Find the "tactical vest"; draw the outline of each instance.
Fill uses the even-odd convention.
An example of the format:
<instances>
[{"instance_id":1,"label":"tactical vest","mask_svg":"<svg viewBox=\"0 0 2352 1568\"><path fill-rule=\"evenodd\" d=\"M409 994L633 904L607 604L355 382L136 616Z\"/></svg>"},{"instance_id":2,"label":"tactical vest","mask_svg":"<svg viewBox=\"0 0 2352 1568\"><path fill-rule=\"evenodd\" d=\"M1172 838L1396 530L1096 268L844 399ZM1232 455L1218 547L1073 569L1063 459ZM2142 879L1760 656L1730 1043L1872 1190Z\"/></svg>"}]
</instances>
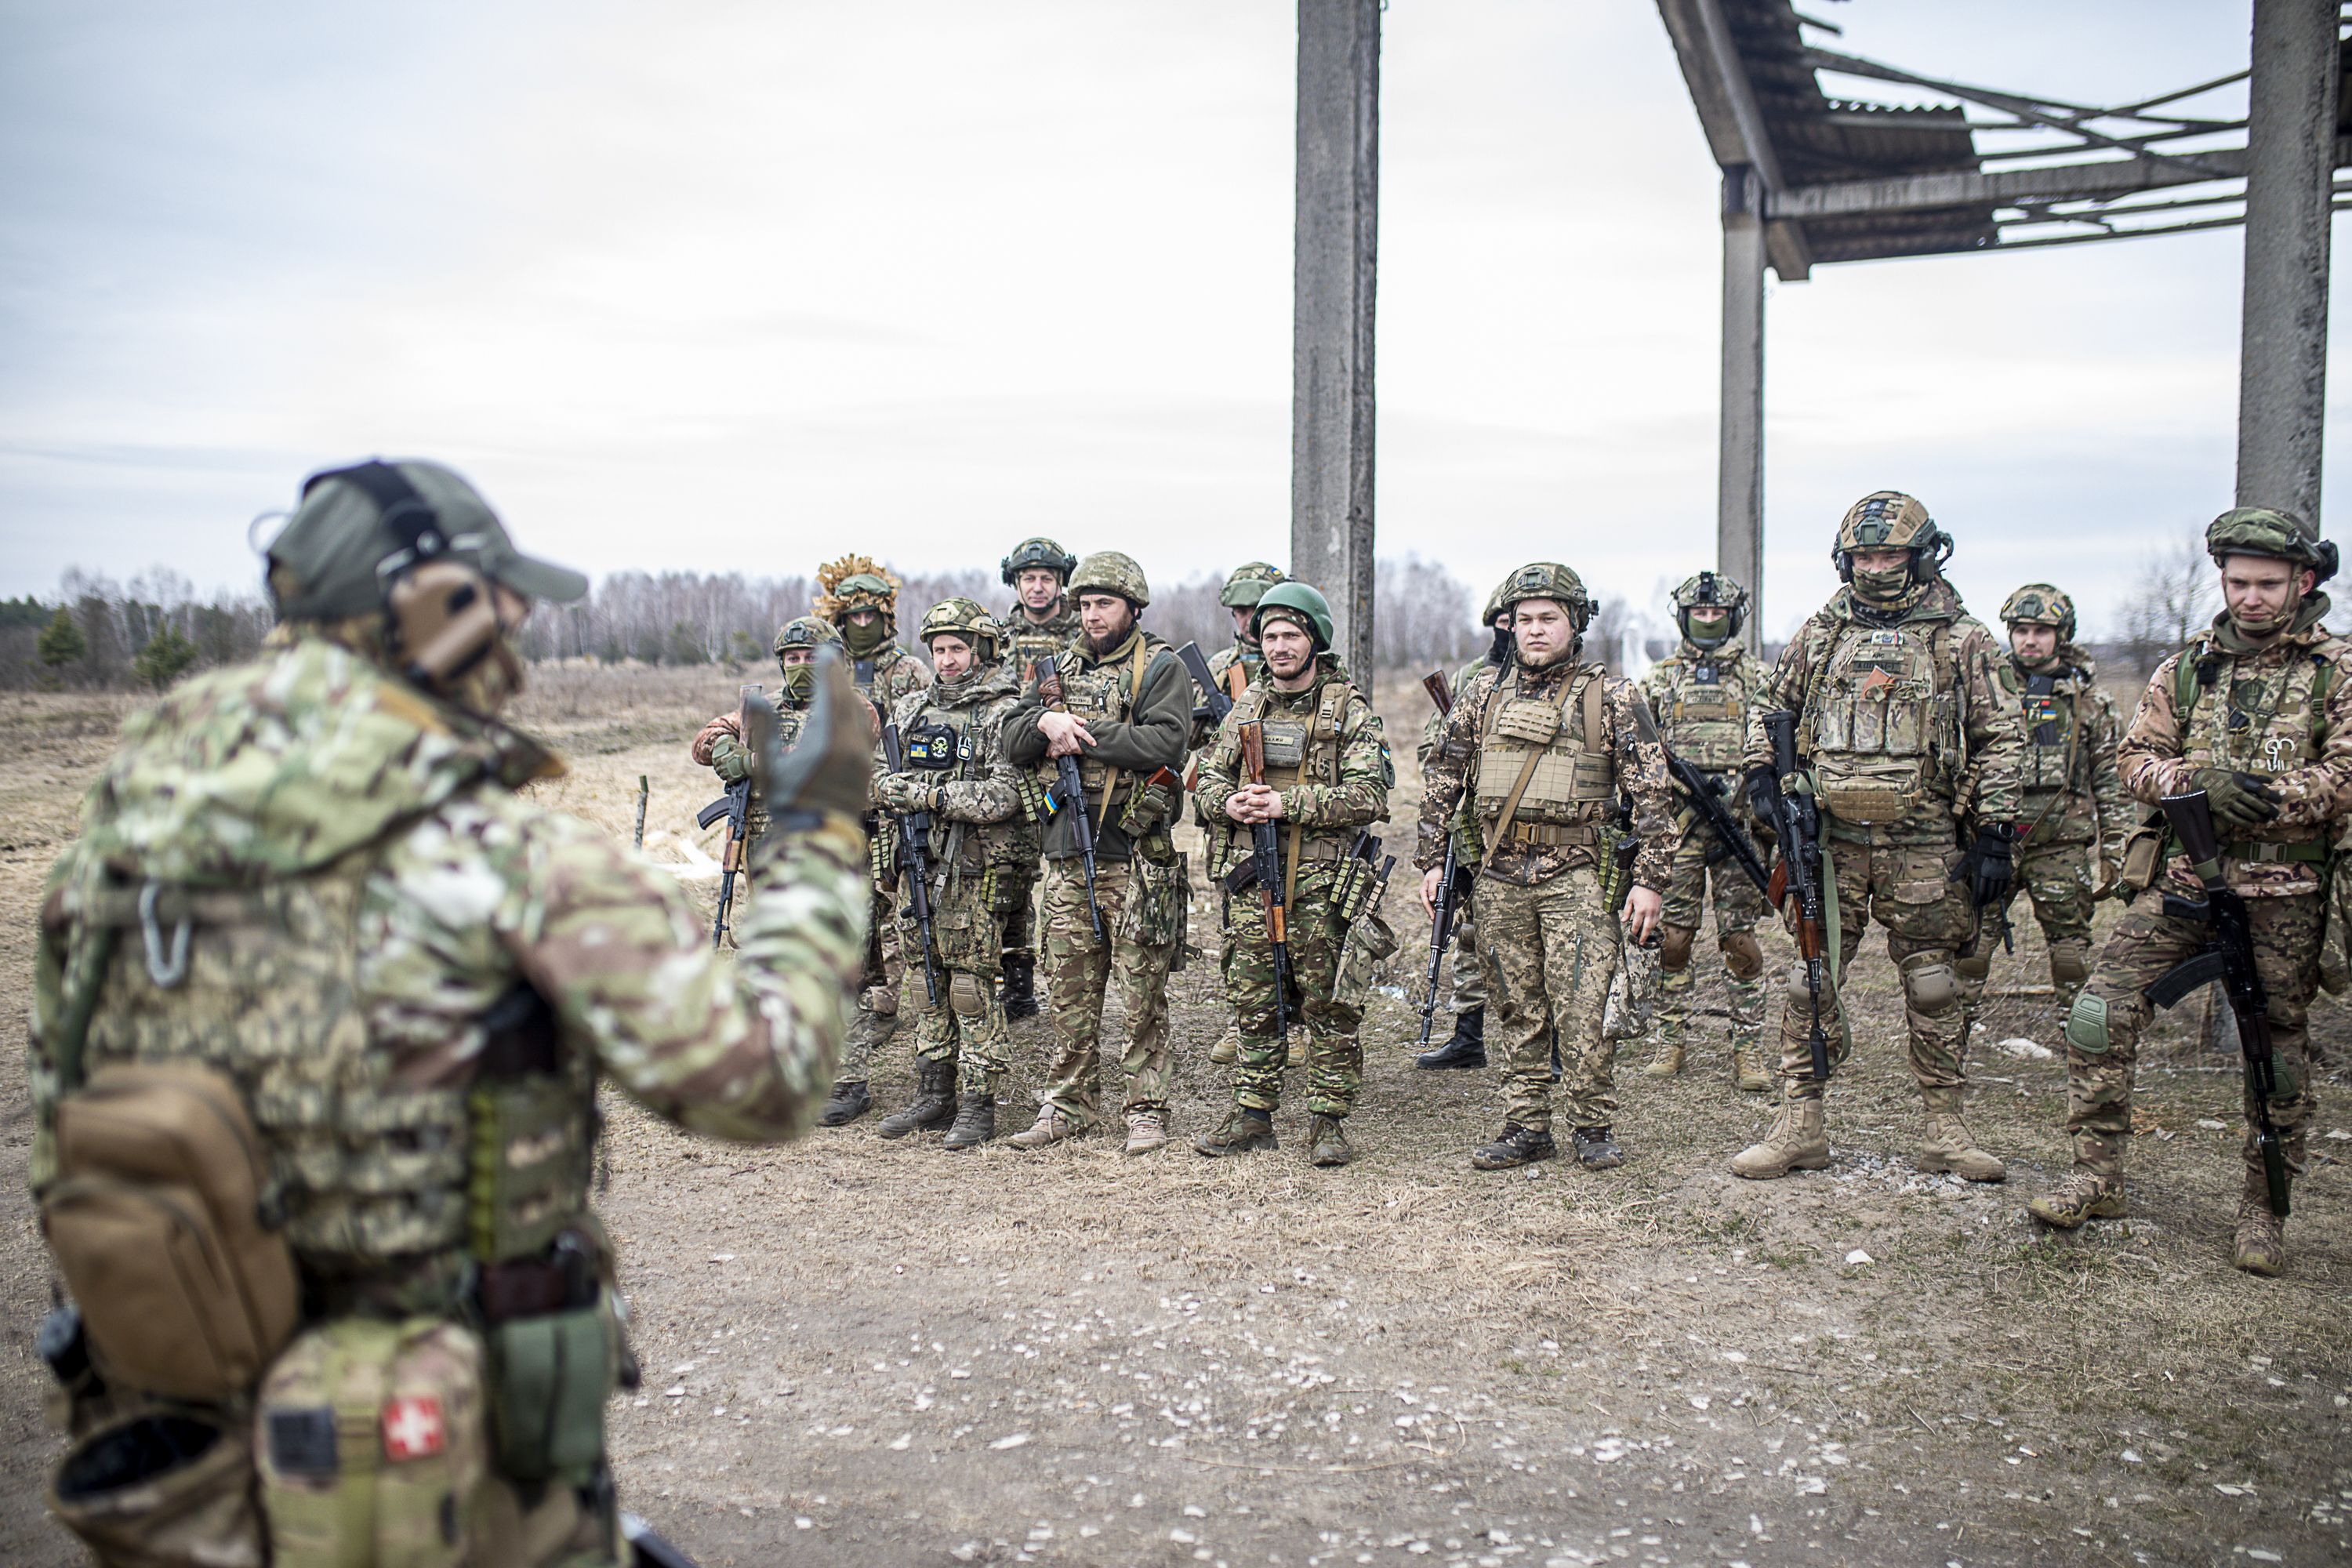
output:
<instances>
[{"instance_id":1,"label":"tactical vest","mask_svg":"<svg viewBox=\"0 0 2352 1568\"><path fill-rule=\"evenodd\" d=\"M2176 670L2175 710L2185 761L2191 768L2216 767L2262 775L2284 773L2315 763L2328 734L2326 706L2336 673L2331 661L2312 649L2264 668L2246 669L2242 660L2212 648L2210 632L2199 634L2180 655ZM2292 827L2263 825L2248 832L2263 844L2315 843L2326 836L2328 824ZM2256 842L2225 844L2226 850L2242 858L2302 858L2262 853Z\"/></svg>"},{"instance_id":2,"label":"tactical vest","mask_svg":"<svg viewBox=\"0 0 2352 1568\"><path fill-rule=\"evenodd\" d=\"M1278 792L1305 784L1337 785L1344 738L1341 729L1354 689L1343 679L1327 679L1316 706L1306 711L1274 712L1274 693L1264 684L1251 686L1235 704L1231 719L1235 722L1259 721L1265 752L1265 784ZM1283 825L1292 862L1343 859L1355 836L1354 830L1301 829L1287 822ZM1251 829L1220 815L1225 845L1213 864L1227 866L1251 850Z\"/></svg>"},{"instance_id":3,"label":"tactical vest","mask_svg":"<svg viewBox=\"0 0 2352 1568\"><path fill-rule=\"evenodd\" d=\"M1078 633L1074 617L1066 613L1056 616L1053 625L1042 626L1032 621L1017 603L1002 617L1009 634L1006 657L1022 679L1026 679L1033 663L1050 660L1071 647Z\"/></svg>"},{"instance_id":4,"label":"tactical vest","mask_svg":"<svg viewBox=\"0 0 2352 1568\"><path fill-rule=\"evenodd\" d=\"M994 761L992 744L976 734L976 719L996 698L957 709L934 701L932 690L926 692L900 727L908 775L936 784L984 780ZM976 871L992 863L1010 863L1014 858L1015 829L1024 819L1034 823L1034 805L1024 797L1023 809L1007 823L984 825L966 822L936 823L934 846L944 866Z\"/></svg>"},{"instance_id":5,"label":"tactical vest","mask_svg":"<svg viewBox=\"0 0 2352 1568\"><path fill-rule=\"evenodd\" d=\"M1996 672L2002 689L2020 701L2026 745L2020 765L2020 785L2027 821L2039 816L2063 794L2088 792L2088 779L2078 777L2084 757L2080 744L2081 675L2070 666L2056 672L2030 672L2005 659Z\"/></svg>"},{"instance_id":6,"label":"tactical vest","mask_svg":"<svg viewBox=\"0 0 2352 1568\"><path fill-rule=\"evenodd\" d=\"M1875 628L1857 625L1845 628L1808 696L1811 758L1822 808L1847 823L1881 824L1899 821L1927 797L1941 766L1957 766L1961 749L1955 682L1939 672L1948 666L1949 622L1938 622Z\"/></svg>"},{"instance_id":7,"label":"tactical vest","mask_svg":"<svg viewBox=\"0 0 2352 1568\"><path fill-rule=\"evenodd\" d=\"M1708 773L1737 772L1742 765L1746 742L1748 672L1735 644L1717 650L1680 653L1661 668L1662 700L1656 705L1656 715L1666 744L1676 754Z\"/></svg>"},{"instance_id":8,"label":"tactical vest","mask_svg":"<svg viewBox=\"0 0 2352 1568\"><path fill-rule=\"evenodd\" d=\"M1489 692L1482 724L1475 798L1478 819L1490 847L1507 839L1538 844L1591 844L1597 839L1594 825L1613 808L1616 790L1613 753L1607 730L1602 668L1588 665L1567 675L1558 698L1522 696L1525 669L1516 665Z\"/></svg>"},{"instance_id":9,"label":"tactical vest","mask_svg":"<svg viewBox=\"0 0 2352 1568\"><path fill-rule=\"evenodd\" d=\"M1073 651L1066 651L1057 661L1066 710L1083 721L1123 722L1132 710L1151 663L1168 651L1161 640L1138 631L1127 649L1108 662L1095 665ZM1091 808L1098 815L1122 805L1140 781L1122 770L1108 765L1090 751L1080 753L1080 778ZM1042 778L1049 783L1055 775L1055 765L1050 763L1042 765Z\"/></svg>"},{"instance_id":10,"label":"tactical vest","mask_svg":"<svg viewBox=\"0 0 2352 1568\"><path fill-rule=\"evenodd\" d=\"M789 706L781 689L772 700L778 716L778 739L780 746L787 752L796 745L808 716L808 709ZM745 812L745 837L747 842L758 839L766 831L770 818L764 801L756 789L751 795Z\"/></svg>"}]
</instances>

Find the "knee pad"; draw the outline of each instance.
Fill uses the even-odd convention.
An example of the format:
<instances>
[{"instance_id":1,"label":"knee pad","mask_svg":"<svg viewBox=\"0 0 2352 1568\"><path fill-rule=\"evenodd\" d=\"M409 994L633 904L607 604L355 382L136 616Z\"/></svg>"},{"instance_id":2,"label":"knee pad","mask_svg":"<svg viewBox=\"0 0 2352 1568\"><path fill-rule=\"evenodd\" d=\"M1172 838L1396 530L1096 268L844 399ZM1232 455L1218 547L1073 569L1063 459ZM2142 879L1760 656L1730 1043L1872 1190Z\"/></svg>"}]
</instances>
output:
<instances>
[{"instance_id":1,"label":"knee pad","mask_svg":"<svg viewBox=\"0 0 2352 1568\"><path fill-rule=\"evenodd\" d=\"M1808 983L1807 966L1801 959L1790 965L1788 975L1786 992L1789 1000L1799 1006L1809 1006L1812 994ZM1827 978L1824 974L1824 1001L1827 1000Z\"/></svg>"},{"instance_id":2,"label":"knee pad","mask_svg":"<svg viewBox=\"0 0 2352 1568\"><path fill-rule=\"evenodd\" d=\"M1718 946L1723 955L1727 969L1733 979L1742 982L1753 981L1760 973L1765 962L1760 947L1752 932L1748 931L1718 931Z\"/></svg>"},{"instance_id":3,"label":"knee pad","mask_svg":"<svg viewBox=\"0 0 2352 1568\"><path fill-rule=\"evenodd\" d=\"M2069 1011L2063 1032L2069 1046L2079 1054L2095 1057L2105 1054L2113 1044L2109 1026L2109 1008L2105 999L2088 990L2077 995Z\"/></svg>"},{"instance_id":4,"label":"knee pad","mask_svg":"<svg viewBox=\"0 0 2352 1568\"><path fill-rule=\"evenodd\" d=\"M949 1006L957 1016L969 1019L981 1017L985 1013L987 1002L986 991L978 976L971 973L959 971L951 974L947 997Z\"/></svg>"},{"instance_id":5,"label":"knee pad","mask_svg":"<svg viewBox=\"0 0 2352 1568\"><path fill-rule=\"evenodd\" d=\"M1916 953L1899 963L1898 973L1907 1006L1924 1016L1939 1017L1952 1011L1961 1001L1958 975L1950 960L1939 953Z\"/></svg>"},{"instance_id":6,"label":"knee pad","mask_svg":"<svg viewBox=\"0 0 2352 1568\"><path fill-rule=\"evenodd\" d=\"M2050 968L2053 981L2060 984L2079 984L2088 979L2090 971L2085 943L2074 941L2067 941L2050 944Z\"/></svg>"},{"instance_id":7,"label":"knee pad","mask_svg":"<svg viewBox=\"0 0 2352 1568\"><path fill-rule=\"evenodd\" d=\"M1688 966L1697 932L1695 928L1664 923L1660 928L1658 960L1661 968L1667 973L1680 973Z\"/></svg>"}]
</instances>

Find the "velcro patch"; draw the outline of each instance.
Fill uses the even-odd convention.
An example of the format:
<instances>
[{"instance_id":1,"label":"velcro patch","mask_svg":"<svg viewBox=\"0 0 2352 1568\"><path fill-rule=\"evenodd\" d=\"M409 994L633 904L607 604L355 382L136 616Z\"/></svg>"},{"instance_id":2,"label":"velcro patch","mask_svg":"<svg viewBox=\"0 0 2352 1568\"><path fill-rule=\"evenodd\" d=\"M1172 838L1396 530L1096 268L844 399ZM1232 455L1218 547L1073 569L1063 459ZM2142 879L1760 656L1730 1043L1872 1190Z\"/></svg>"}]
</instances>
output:
<instances>
[{"instance_id":1,"label":"velcro patch","mask_svg":"<svg viewBox=\"0 0 2352 1568\"><path fill-rule=\"evenodd\" d=\"M430 1395L412 1395L394 1398L383 1407L382 1421L383 1453L388 1461L398 1462L431 1457L441 1453L446 1446L446 1430L439 1398Z\"/></svg>"},{"instance_id":2,"label":"velcro patch","mask_svg":"<svg viewBox=\"0 0 2352 1568\"><path fill-rule=\"evenodd\" d=\"M339 1467L335 1412L330 1405L306 1408L271 1410L267 1413L267 1443L271 1468L287 1478L301 1479L330 1479L338 1474Z\"/></svg>"}]
</instances>

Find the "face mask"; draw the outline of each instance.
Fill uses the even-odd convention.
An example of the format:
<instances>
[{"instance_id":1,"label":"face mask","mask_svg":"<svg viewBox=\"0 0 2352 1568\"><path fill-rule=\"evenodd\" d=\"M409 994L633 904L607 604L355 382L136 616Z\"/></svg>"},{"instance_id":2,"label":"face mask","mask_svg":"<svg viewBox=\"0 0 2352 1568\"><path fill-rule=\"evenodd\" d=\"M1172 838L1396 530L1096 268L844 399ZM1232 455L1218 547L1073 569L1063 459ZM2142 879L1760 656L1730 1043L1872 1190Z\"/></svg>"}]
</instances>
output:
<instances>
[{"instance_id":1,"label":"face mask","mask_svg":"<svg viewBox=\"0 0 2352 1568\"><path fill-rule=\"evenodd\" d=\"M1494 629L1486 660L1492 664L1501 666L1509 662L1515 651L1515 636L1508 627Z\"/></svg>"},{"instance_id":2,"label":"face mask","mask_svg":"<svg viewBox=\"0 0 2352 1568\"><path fill-rule=\"evenodd\" d=\"M871 623L862 626L853 621L840 627L845 647L853 657L862 658L869 656L878 649L889 639L887 620L878 617Z\"/></svg>"},{"instance_id":3,"label":"face mask","mask_svg":"<svg viewBox=\"0 0 2352 1568\"><path fill-rule=\"evenodd\" d=\"M784 666L782 671L782 688L788 703L795 707L803 707L813 701L815 685L815 669L813 664Z\"/></svg>"},{"instance_id":4,"label":"face mask","mask_svg":"<svg viewBox=\"0 0 2352 1568\"><path fill-rule=\"evenodd\" d=\"M1727 622L1719 625L1711 631L1703 631L1695 626L1685 625L1685 637L1696 646L1702 648L1712 648L1727 640L1730 634Z\"/></svg>"},{"instance_id":5,"label":"face mask","mask_svg":"<svg viewBox=\"0 0 2352 1568\"><path fill-rule=\"evenodd\" d=\"M1866 572L1858 568L1853 573L1852 583L1858 595L1867 600L1882 603L1891 603L1902 597L1911 585L1912 574L1908 563L1888 571Z\"/></svg>"}]
</instances>

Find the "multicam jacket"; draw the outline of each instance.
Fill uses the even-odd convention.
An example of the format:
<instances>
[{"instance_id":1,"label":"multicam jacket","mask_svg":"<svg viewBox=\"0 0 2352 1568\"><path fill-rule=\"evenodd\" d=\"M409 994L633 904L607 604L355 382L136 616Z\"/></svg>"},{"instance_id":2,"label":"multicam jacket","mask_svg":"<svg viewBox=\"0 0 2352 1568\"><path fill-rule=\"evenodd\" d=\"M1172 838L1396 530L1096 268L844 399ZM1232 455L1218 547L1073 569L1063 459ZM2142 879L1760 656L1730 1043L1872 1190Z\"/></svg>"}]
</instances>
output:
<instances>
[{"instance_id":1,"label":"multicam jacket","mask_svg":"<svg viewBox=\"0 0 2352 1568\"><path fill-rule=\"evenodd\" d=\"M2036 671L2011 656L1996 667L2001 689L2019 709L2024 738L2020 768L2021 827L2032 846L2071 844L2105 846L2105 860L2119 865L2122 841L2136 816L2117 767L2116 750L2123 729L2111 697L2097 682L2094 665L2064 647L2052 668Z\"/></svg>"},{"instance_id":2,"label":"multicam jacket","mask_svg":"<svg viewBox=\"0 0 2352 1568\"><path fill-rule=\"evenodd\" d=\"M852 678L857 689L878 710L887 711L903 696L929 685L933 677L928 666L903 647L892 642L880 647L871 658L851 660Z\"/></svg>"},{"instance_id":3,"label":"multicam jacket","mask_svg":"<svg viewBox=\"0 0 2352 1568\"><path fill-rule=\"evenodd\" d=\"M2133 797L2152 807L2163 795L2192 789L2198 770L2217 767L2257 774L2266 780L2280 803L2276 818L2244 830L2223 828L2224 866L2231 886L2249 897L2317 892L2330 826L2352 809L2352 645L2321 625L2330 602L2315 593L2290 628L2264 648L2247 652L2228 629L2226 612L2180 652L2159 664L2117 749L2122 781ZM2193 886L2186 857L2177 857L2169 867L2175 881ZM2179 698L2185 689L2193 699L2186 713Z\"/></svg>"},{"instance_id":4,"label":"multicam jacket","mask_svg":"<svg viewBox=\"0 0 2352 1568\"><path fill-rule=\"evenodd\" d=\"M2005 657L1989 631L1968 613L1949 585L1937 579L1906 609L1883 616L1858 604L1849 584L1804 624L1751 700L1744 759L1750 768L1772 763L1762 715L1776 709L1796 712L1800 759L1812 766L1828 828L1838 838L1864 844L1957 844L1959 814L1972 803L1979 820L2014 823L2020 816L2018 769L2023 744L2018 710L1997 679L1996 668Z\"/></svg>"},{"instance_id":5,"label":"multicam jacket","mask_svg":"<svg viewBox=\"0 0 2352 1568\"><path fill-rule=\"evenodd\" d=\"M1005 661L1015 682L1026 682L1033 663L1049 659L1076 645L1081 634L1080 619L1066 593L1055 616L1041 623L1031 618L1025 607L1017 602L1000 616L1008 637Z\"/></svg>"},{"instance_id":6,"label":"multicam jacket","mask_svg":"<svg viewBox=\"0 0 2352 1568\"><path fill-rule=\"evenodd\" d=\"M1394 772L1381 721L1364 696L1334 671L1334 660L1323 655L1313 685L1300 692L1280 691L1264 676L1252 682L1219 728L1202 765L1196 797L1210 826L1208 869L1219 877L1250 851L1251 830L1225 815L1225 803L1244 784L1240 725L1261 720L1265 751L1265 782L1280 793L1284 813L1276 820L1286 866L1295 873L1309 863L1342 860L1360 829L1384 820Z\"/></svg>"},{"instance_id":7,"label":"multicam jacket","mask_svg":"<svg viewBox=\"0 0 2352 1568\"><path fill-rule=\"evenodd\" d=\"M1066 710L1083 721L1094 740L1078 759L1088 821L1095 826L1097 860L1117 862L1135 858L1138 840L1148 839L1153 859L1173 858L1167 827L1175 814L1181 782L1137 792L1163 767L1174 774L1183 767L1191 731L1193 683L1166 642L1137 627L1118 647L1097 658L1082 644L1057 656L1052 669L1061 682ZM1034 679L1005 727L1005 749L1015 763L1035 769L1040 786L1052 790L1059 773L1038 723L1048 706ZM1074 859L1080 854L1070 812L1079 803L1059 801L1058 793L1045 830L1044 856L1050 860Z\"/></svg>"},{"instance_id":8,"label":"multicam jacket","mask_svg":"<svg viewBox=\"0 0 2352 1568\"><path fill-rule=\"evenodd\" d=\"M1641 681L1642 691L1650 703L1664 742L1673 752L1711 775L1741 773L1751 697L1768 672L1736 639L1707 649L1685 639L1671 655L1658 662Z\"/></svg>"},{"instance_id":9,"label":"multicam jacket","mask_svg":"<svg viewBox=\"0 0 2352 1568\"><path fill-rule=\"evenodd\" d=\"M489 1050L536 1037L551 1058L534 1068L569 1107L559 1218L585 1214L595 1079L604 1077L657 1114L708 1135L775 1141L798 1129L828 1088L862 952L866 898L863 835L846 818L770 847L734 963L709 951L703 918L668 874L597 830L514 793L562 764L510 731L468 721L331 642L302 637L251 663L194 679L126 723L120 748L84 802L82 835L53 866L42 903L29 1069L38 1119L30 1177L37 1191L56 1171L52 1130L74 1003L90 1004L82 1065L193 1058L226 1073L246 1095L267 1145L296 1254L310 1282L433 1271L446 1282L486 1218L467 1195L481 1135L472 1109ZM186 929L184 973L159 972L148 940L167 952Z\"/></svg>"},{"instance_id":10,"label":"multicam jacket","mask_svg":"<svg viewBox=\"0 0 2352 1568\"><path fill-rule=\"evenodd\" d=\"M1640 848L1631 875L1633 883L1662 892L1671 879L1676 837L1670 776L1648 705L1633 685L1568 657L1532 670L1517 660L1502 668L1482 663L1454 708L1426 769L1414 864L1424 872L1442 864L1449 824L1466 799L1510 795L1524 751L1497 750L1488 710L1504 700L1530 706L1548 703L1561 711L1562 737L1607 763L1606 805L1595 795L1596 816L1612 812L1618 795L1630 800ZM1528 842L1507 837L1487 849L1484 875L1528 886L1571 869L1599 866L1597 842ZM1602 733L1596 746L1584 731L1583 685L1598 681ZM1508 757L1511 778L1485 776L1489 765L1502 767ZM1480 823L1485 835L1493 837L1500 819Z\"/></svg>"}]
</instances>

